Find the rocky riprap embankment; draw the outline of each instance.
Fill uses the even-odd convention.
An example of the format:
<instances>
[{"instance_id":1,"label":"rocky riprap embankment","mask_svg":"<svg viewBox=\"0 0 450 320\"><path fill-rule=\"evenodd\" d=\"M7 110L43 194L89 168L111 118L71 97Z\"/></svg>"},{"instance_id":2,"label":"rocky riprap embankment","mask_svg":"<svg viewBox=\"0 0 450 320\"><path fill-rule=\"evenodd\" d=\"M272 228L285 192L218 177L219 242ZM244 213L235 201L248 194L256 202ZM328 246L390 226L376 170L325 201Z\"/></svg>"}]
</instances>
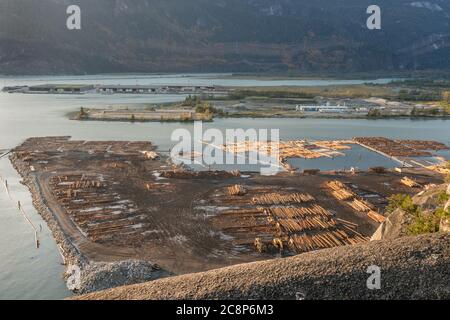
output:
<instances>
[{"instance_id":1,"label":"rocky riprap embankment","mask_svg":"<svg viewBox=\"0 0 450 320\"><path fill-rule=\"evenodd\" d=\"M408 227L413 221L413 215L409 214L400 208L398 208L391 213L387 218L385 222L383 222L375 232L371 238L372 241L393 239L406 236L408 235ZM438 195L445 191L450 197L450 184L444 184L440 185L433 185L425 188L419 193L413 197L413 201L423 212L434 212L440 205L438 202ZM450 227L449 218L445 218L441 219L440 232L450 232ZM446 211L450 203L450 199L444 207Z\"/></svg>"},{"instance_id":2,"label":"rocky riprap embankment","mask_svg":"<svg viewBox=\"0 0 450 320\"><path fill-rule=\"evenodd\" d=\"M31 194L33 204L37 211L46 222L53 236L60 248L63 256L67 265L76 265L83 267L87 262L76 247L69 241L60 227L55 217L46 205L45 200L42 194L35 177L31 171L28 164L20 160L15 153L11 153L10 160L13 166L22 178L22 184L28 188Z\"/></svg>"},{"instance_id":3,"label":"rocky riprap embankment","mask_svg":"<svg viewBox=\"0 0 450 320\"><path fill-rule=\"evenodd\" d=\"M143 282L160 278L169 275L169 273L160 269L157 265L147 261L139 261L131 260L108 263L91 261L85 257L71 241L67 237L58 223L56 218L46 204L34 175L30 170L29 165L22 161L13 153L10 157L11 163L23 179L22 183L27 186L31 193L33 205L46 222L50 230L60 249L65 261L66 267L76 266L80 268L80 285L76 291L78 293L83 294L115 287ZM66 273L62 276L66 279L71 275Z\"/></svg>"},{"instance_id":4,"label":"rocky riprap embankment","mask_svg":"<svg viewBox=\"0 0 450 320\"><path fill-rule=\"evenodd\" d=\"M97 262L86 265L82 273L79 293L87 293L116 287L134 283L141 283L161 278L166 276L169 274L162 270L155 265L149 262L141 261L129 260L119 262L109 263Z\"/></svg>"},{"instance_id":5,"label":"rocky riprap embankment","mask_svg":"<svg viewBox=\"0 0 450 320\"><path fill-rule=\"evenodd\" d=\"M295 299L299 296L309 299L450 299L450 234L435 234L416 237L407 237L385 241L376 241L360 245L340 247L302 254L291 258L245 264L211 271L168 278L131 286L117 288L78 297L74 299L204 299ZM368 275L367 268L374 265L381 267L381 290L369 290L367 286Z\"/></svg>"}]
</instances>

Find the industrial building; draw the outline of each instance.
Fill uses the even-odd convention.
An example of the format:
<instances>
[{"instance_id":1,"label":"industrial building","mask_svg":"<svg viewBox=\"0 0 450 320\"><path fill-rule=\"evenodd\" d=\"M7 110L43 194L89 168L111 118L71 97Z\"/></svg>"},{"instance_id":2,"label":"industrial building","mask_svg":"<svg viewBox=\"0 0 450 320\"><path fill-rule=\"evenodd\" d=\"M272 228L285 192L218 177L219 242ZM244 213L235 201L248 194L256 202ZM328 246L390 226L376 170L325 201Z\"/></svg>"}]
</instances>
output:
<instances>
[{"instance_id":1,"label":"industrial building","mask_svg":"<svg viewBox=\"0 0 450 320\"><path fill-rule=\"evenodd\" d=\"M349 110L350 109L346 106L334 105L330 105L330 103L325 104L327 105L305 105L307 106L297 105L296 107L296 111L305 112L311 112L330 113L336 113L345 112Z\"/></svg>"},{"instance_id":2,"label":"industrial building","mask_svg":"<svg viewBox=\"0 0 450 320\"><path fill-rule=\"evenodd\" d=\"M45 84L41 85L29 86L25 92L32 93L58 94L74 94L85 93L90 91L95 90L94 85L71 85L63 84L59 85L55 84Z\"/></svg>"}]
</instances>

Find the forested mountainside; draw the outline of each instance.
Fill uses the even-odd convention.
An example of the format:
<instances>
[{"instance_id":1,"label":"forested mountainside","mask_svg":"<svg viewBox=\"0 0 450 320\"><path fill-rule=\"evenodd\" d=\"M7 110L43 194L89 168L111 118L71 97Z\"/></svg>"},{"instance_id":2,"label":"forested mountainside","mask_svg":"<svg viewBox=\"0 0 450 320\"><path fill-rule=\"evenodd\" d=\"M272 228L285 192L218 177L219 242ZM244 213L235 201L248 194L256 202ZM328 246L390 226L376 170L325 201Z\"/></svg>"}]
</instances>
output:
<instances>
[{"instance_id":1,"label":"forested mountainside","mask_svg":"<svg viewBox=\"0 0 450 320\"><path fill-rule=\"evenodd\" d=\"M366 11L373 1L361 0L98 0L0 0L0 74L49 74L123 72L258 72L262 71L339 72L439 69L450 68L450 0L421 1L403 0L378 0L382 15L382 30L367 30L366 21L369 16ZM66 25L66 9L72 3L81 7L81 30L67 30Z\"/></svg>"}]
</instances>

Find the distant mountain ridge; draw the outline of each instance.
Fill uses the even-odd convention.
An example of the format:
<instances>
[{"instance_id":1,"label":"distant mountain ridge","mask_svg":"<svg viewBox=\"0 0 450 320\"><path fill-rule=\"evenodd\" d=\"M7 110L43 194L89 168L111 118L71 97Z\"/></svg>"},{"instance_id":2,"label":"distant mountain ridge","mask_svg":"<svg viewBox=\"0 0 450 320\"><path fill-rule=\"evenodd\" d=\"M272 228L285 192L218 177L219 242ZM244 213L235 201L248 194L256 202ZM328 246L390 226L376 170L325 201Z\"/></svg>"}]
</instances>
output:
<instances>
[{"instance_id":1,"label":"distant mountain ridge","mask_svg":"<svg viewBox=\"0 0 450 320\"><path fill-rule=\"evenodd\" d=\"M382 11L382 30L368 30L366 26L367 8L374 1L362 0L108 0L38 0L0 0L0 74L73 74L119 72L263 72L267 71L342 72L436 69L450 69L450 0L419 1L403 0L376 0ZM82 12L82 31L69 31L66 27L66 7L71 4L80 5Z\"/></svg>"}]
</instances>

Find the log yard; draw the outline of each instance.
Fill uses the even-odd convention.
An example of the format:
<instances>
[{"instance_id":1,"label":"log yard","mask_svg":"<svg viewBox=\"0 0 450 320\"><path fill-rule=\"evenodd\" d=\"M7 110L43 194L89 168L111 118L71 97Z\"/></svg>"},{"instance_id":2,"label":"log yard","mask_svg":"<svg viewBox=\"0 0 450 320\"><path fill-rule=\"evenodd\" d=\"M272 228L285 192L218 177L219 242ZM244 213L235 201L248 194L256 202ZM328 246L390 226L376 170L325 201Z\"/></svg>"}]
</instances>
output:
<instances>
[{"instance_id":1,"label":"log yard","mask_svg":"<svg viewBox=\"0 0 450 320\"><path fill-rule=\"evenodd\" d=\"M399 192L414 195L424 186L435 185L443 182L443 175L425 166L410 166L394 169L376 168L366 171L324 171L316 170L301 172L287 169L273 176L265 176L255 172L223 171L194 171L182 165L175 165L170 158L149 141L91 141L73 140L69 137L31 137L10 152L10 159L33 195L33 203L50 227L60 247L66 262L87 266L96 262L118 263L130 260L149 262L158 273L156 277L197 272L248 262L291 256L320 249L351 245L368 242L375 231L386 220L385 211L389 197ZM421 156L430 150L445 150L445 145L429 141L412 141L398 142L382 138L356 138L352 140L309 142L305 140L281 142L280 162L289 157L311 158L343 156L340 152L360 143L389 156L407 157L411 164L415 156ZM222 146L228 152L254 148L250 143ZM80 293L97 290L81 288Z\"/></svg>"},{"instance_id":2,"label":"log yard","mask_svg":"<svg viewBox=\"0 0 450 320\"><path fill-rule=\"evenodd\" d=\"M398 0L394 1L328 0L96 0L0 0L0 300L144 300L145 314L184 319L251 318L285 319L293 314L304 315L309 300L450 300L450 0ZM341 306L345 318L353 311L344 304L322 308L310 304L314 313L329 311L335 318ZM429 311L415 303L404 310L416 314L414 307ZM148 300L181 300L168 303ZM120 311L131 313L119 303Z\"/></svg>"}]
</instances>

